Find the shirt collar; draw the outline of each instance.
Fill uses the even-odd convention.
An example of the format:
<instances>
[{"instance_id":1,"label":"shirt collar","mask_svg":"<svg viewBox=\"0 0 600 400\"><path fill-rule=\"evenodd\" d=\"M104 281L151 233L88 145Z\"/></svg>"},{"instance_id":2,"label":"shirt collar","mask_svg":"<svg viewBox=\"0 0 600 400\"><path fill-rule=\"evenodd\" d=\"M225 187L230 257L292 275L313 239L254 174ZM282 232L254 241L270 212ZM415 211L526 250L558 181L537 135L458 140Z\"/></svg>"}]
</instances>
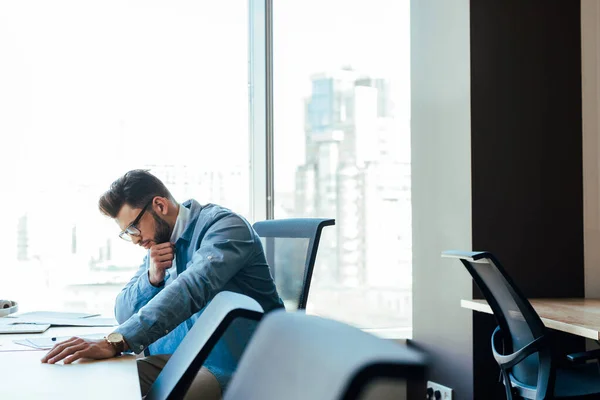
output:
<instances>
[{"instance_id":1,"label":"shirt collar","mask_svg":"<svg viewBox=\"0 0 600 400\"><path fill-rule=\"evenodd\" d=\"M188 224L190 217L190 210L182 204L180 204L178 213L176 221L171 237L171 243L175 243L182 235L184 231Z\"/></svg>"}]
</instances>

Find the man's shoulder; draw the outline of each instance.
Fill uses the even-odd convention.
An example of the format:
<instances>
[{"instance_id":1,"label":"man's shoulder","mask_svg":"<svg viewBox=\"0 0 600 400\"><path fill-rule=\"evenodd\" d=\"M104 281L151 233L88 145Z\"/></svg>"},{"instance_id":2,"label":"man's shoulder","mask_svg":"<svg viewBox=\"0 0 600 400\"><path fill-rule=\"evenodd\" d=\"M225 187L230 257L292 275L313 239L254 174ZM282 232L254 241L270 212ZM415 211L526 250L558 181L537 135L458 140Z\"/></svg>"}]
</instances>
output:
<instances>
[{"instance_id":1,"label":"man's shoulder","mask_svg":"<svg viewBox=\"0 0 600 400\"><path fill-rule=\"evenodd\" d=\"M210 203L199 207L202 209L195 212L192 205L192 219L183 237L198 245L209 233L213 238L214 235L221 236L225 235L240 240L255 240L256 236L250 223L241 215L225 207L215 204Z\"/></svg>"},{"instance_id":2,"label":"man's shoulder","mask_svg":"<svg viewBox=\"0 0 600 400\"><path fill-rule=\"evenodd\" d=\"M248 223L244 217L228 208L217 204L210 203L202 205L191 199L191 208L193 217L196 219L195 224L196 228L209 226L225 218L230 221L243 222L241 223L248 224Z\"/></svg>"},{"instance_id":3,"label":"man's shoulder","mask_svg":"<svg viewBox=\"0 0 600 400\"><path fill-rule=\"evenodd\" d=\"M225 207L213 203L209 203L201 206L202 208L199 215L208 219L218 219L228 215L233 215L238 216L238 214L231 210Z\"/></svg>"},{"instance_id":4,"label":"man's shoulder","mask_svg":"<svg viewBox=\"0 0 600 400\"><path fill-rule=\"evenodd\" d=\"M202 204L192 198L181 203L181 205L189 210L191 214L192 218L203 217L211 217L221 213L227 213L236 214L228 208L212 203Z\"/></svg>"}]
</instances>

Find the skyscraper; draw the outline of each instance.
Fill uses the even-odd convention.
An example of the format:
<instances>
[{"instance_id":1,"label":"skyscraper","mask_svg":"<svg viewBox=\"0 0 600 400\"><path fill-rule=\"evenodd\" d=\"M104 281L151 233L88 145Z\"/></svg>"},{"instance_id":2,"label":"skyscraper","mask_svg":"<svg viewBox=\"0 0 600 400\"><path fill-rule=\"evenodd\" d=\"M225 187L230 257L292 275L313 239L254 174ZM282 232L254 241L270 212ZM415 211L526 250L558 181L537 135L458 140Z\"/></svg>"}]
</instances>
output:
<instances>
[{"instance_id":1,"label":"skyscraper","mask_svg":"<svg viewBox=\"0 0 600 400\"><path fill-rule=\"evenodd\" d=\"M322 239L319 249L320 263L323 267L320 284L350 288L363 288L374 285L393 286L410 275L410 230L410 160L408 151L402 151L410 148L408 125L404 128L395 124L389 82L385 79L366 76L350 69L344 69L330 73L315 74L311 78L312 93L305 101L305 132L306 154L305 163L297 168L295 214L301 216L336 217L335 234Z\"/></svg>"}]
</instances>

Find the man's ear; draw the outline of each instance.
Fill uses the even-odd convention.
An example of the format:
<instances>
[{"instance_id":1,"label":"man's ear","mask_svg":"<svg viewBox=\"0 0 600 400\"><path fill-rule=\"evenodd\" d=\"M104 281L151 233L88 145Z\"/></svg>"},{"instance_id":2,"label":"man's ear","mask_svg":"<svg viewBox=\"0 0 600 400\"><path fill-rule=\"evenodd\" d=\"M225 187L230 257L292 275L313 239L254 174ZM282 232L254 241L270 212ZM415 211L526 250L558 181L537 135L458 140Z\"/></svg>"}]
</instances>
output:
<instances>
[{"instance_id":1,"label":"man's ear","mask_svg":"<svg viewBox=\"0 0 600 400\"><path fill-rule=\"evenodd\" d=\"M154 211L158 214L167 215L169 208L170 205L168 199L165 198L160 196L156 196L153 200L153 207Z\"/></svg>"}]
</instances>

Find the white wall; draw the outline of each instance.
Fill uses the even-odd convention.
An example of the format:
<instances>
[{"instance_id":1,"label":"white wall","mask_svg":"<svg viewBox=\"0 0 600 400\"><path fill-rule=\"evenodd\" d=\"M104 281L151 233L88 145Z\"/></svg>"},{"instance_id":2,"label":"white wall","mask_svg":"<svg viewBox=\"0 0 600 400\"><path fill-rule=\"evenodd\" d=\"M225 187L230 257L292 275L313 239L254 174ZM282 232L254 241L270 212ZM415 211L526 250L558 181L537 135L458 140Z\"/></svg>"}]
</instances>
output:
<instances>
[{"instance_id":1,"label":"white wall","mask_svg":"<svg viewBox=\"0 0 600 400\"><path fill-rule=\"evenodd\" d=\"M469 0L411 0L411 107L413 238L413 338L417 345L424 347L431 355L430 379L455 389L455 399L473 399L472 324L472 312L460 308L460 299L472 297L472 279L458 260L440 259L441 251L449 249L472 250L471 226L470 41Z\"/></svg>"},{"instance_id":2,"label":"white wall","mask_svg":"<svg viewBox=\"0 0 600 400\"><path fill-rule=\"evenodd\" d=\"M600 139L600 115L599 111L600 81L600 2L596 0L581 0L582 57L582 90L583 148L584 232L585 293L586 297L600 297Z\"/></svg>"}]
</instances>

